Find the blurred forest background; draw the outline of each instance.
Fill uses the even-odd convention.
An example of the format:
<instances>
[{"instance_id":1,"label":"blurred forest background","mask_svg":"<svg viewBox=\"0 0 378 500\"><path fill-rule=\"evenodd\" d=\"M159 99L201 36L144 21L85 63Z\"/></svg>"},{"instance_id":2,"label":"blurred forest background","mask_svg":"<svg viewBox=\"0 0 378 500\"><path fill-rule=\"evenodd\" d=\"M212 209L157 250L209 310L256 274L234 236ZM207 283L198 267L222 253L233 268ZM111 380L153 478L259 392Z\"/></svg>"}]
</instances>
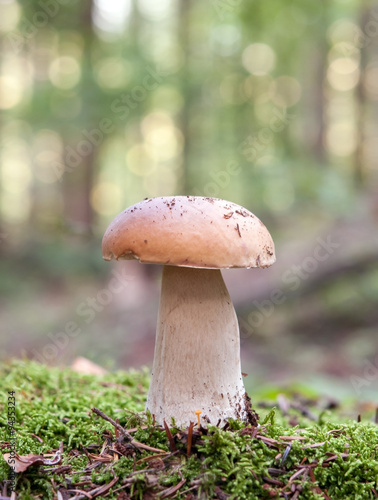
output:
<instances>
[{"instance_id":1,"label":"blurred forest background","mask_svg":"<svg viewBox=\"0 0 378 500\"><path fill-rule=\"evenodd\" d=\"M240 320L243 367L247 386L292 382L365 399L378 392L378 2L355 0L266 0L80 0L0 0L0 135L0 227L1 359L25 356L56 365L71 363L76 356L82 355L110 369L151 365L159 291L160 268L131 262L105 263L101 257L101 237L115 214L146 197L187 194L221 197L243 205L262 218L276 241L277 263L268 270L231 270L223 272ZM120 285L115 293L108 285L113 277Z\"/></svg>"}]
</instances>

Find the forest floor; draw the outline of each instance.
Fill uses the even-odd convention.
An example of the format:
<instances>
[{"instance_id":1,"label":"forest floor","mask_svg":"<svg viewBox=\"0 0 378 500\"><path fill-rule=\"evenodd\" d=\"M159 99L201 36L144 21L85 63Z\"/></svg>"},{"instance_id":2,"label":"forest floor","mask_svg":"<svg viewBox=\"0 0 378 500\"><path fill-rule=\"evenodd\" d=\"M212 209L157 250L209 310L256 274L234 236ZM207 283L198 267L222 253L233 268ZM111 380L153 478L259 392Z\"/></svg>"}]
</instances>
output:
<instances>
[{"instance_id":1,"label":"forest floor","mask_svg":"<svg viewBox=\"0 0 378 500\"><path fill-rule=\"evenodd\" d=\"M54 368L28 361L15 360L4 364L0 369L0 446L2 454L0 461L0 498L76 500L89 498L128 499L146 500L172 498L190 500L199 499L246 499L255 498L316 499L373 499L378 497L378 436L377 413L374 407L357 418L351 418L336 401L307 393L269 393L260 392L254 399L254 408L260 416L259 425L255 427L233 420L222 428L215 426L198 426L193 407L193 425L186 429L179 429L171 421L164 427L156 424L150 415L143 413L149 381L148 371L116 372L100 376L79 374L70 369Z\"/></svg>"}]
</instances>

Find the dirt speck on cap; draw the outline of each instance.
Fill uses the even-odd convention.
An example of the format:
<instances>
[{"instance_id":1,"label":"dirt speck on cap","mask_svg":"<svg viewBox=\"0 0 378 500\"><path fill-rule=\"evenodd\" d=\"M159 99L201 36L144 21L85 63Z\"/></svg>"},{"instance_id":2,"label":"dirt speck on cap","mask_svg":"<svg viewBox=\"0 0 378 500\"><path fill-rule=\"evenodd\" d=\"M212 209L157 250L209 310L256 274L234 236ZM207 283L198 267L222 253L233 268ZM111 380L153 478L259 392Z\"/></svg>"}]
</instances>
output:
<instances>
[{"instance_id":1,"label":"dirt speck on cap","mask_svg":"<svg viewBox=\"0 0 378 500\"><path fill-rule=\"evenodd\" d=\"M240 215L244 217L248 217L250 214L247 212L243 210L236 210L235 212Z\"/></svg>"}]
</instances>

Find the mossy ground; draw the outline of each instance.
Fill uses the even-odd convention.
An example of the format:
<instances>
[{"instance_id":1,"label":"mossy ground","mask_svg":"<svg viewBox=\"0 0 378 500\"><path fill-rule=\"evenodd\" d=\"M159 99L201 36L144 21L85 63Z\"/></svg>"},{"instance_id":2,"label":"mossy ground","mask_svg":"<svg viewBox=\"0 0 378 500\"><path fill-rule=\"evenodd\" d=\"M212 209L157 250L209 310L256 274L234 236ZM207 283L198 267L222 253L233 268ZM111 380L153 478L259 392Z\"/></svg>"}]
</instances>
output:
<instances>
[{"instance_id":1,"label":"mossy ground","mask_svg":"<svg viewBox=\"0 0 378 500\"><path fill-rule=\"evenodd\" d=\"M193 429L192 444L188 454L188 430L178 429L170 422L168 430L154 424L152 418L143 414L149 380L147 372L119 372L100 377L79 375L68 369L46 367L33 362L14 361L3 365L0 371L0 445L2 453L8 452L10 438L7 422L9 391L15 391L15 428L17 439L16 450L19 455L55 453L63 442L62 462L52 465L29 466L25 472L17 474L16 494L19 499L52 499L65 500L69 498L148 499L158 498L197 499L251 499L255 498L320 499L372 499L378 497L378 425L371 421L348 421L331 410L321 411L311 408L317 420L306 410L310 403L292 404L285 416L280 410L272 411L269 401L256 411L260 414L260 427L254 428L235 421L225 429L210 426L206 429ZM119 434L113 425L91 411L92 407L97 407L131 433L137 444L133 446ZM0 496L11 495L6 485L10 469L5 460L0 458ZM143 448L144 446L161 449L161 453Z\"/></svg>"}]
</instances>

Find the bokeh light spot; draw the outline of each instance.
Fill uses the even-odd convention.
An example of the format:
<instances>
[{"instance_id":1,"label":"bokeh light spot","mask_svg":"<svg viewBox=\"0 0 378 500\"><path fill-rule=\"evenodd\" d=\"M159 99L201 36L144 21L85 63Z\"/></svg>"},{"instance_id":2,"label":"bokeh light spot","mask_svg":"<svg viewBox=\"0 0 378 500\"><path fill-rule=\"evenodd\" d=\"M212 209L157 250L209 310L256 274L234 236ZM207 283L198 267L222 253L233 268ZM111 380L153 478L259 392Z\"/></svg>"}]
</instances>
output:
<instances>
[{"instance_id":1,"label":"bokeh light spot","mask_svg":"<svg viewBox=\"0 0 378 500\"><path fill-rule=\"evenodd\" d=\"M264 75L270 72L274 68L276 60L276 56L274 51L269 45L262 43L255 43L246 47L242 55L242 61L243 65L247 71L254 75Z\"/></svg>"},{"instance_id":2,"label":"bokeh light spot","mask_svg":"<svg viewBox=\"0 0 378 500\"><path fill-rule=\"evenodd\" d=\"M2 217L5 222L14 223L22 223L28 220L30 214L31 206L31 198L29 192L17 193L16 194L5 191L2 195L0 202L1 209L1 213Z\"/></svg>"},{"instance_id":3,"label":"bokeh light spot","mask_svg":"<svg viewBox=\"0 0 378 500\"><path fill-rule=\"evenodd\" d=\"M339 19L332 24L328 29L327 35L332 45L343 42L350 42L354 46L358 45L358 41L363 35L358 25L350 20L345 18Z\"/></svg>"},{"instance_id":4,"label":"bokeh light spot","mask_svg":"<svg viewBox=\"0 0 378 500\"><path fill-rule=\"evenodd\" d=\"M101 30L112 33L122 33L124 29L132 8L132 0L94 0L93 19L95 26Z\"/></svg>"},{"instance_id":5,"label":"bokeh light spot","mask_svg":"<svg viewBox=\"0 0 378 500\"><path fill-rule=\"evenodd\" d=\"M59 88L64 89L70 89L76 86L80 80L81 75L81 71L80 66L78 62L75 58L68 56L62 56L54 59L50 65L49 70L49 78L53 85Z\"/></svg>"},{"instance_id":6,"label":"bokeh light spot","mask_svg":"<svg viewBox=\"0 0 378 500\"><path fill-rule=\"evenodd\" d=\"M95 76L100 86L106 89L115 89L125 87L130 80L132 69L128 63L124 59L117 57L110 57L102 59L96 63L94 70Z\"/></svg>"},{"instance_id":7,"label":"bokeh light spot","mask_svg":"<svg viewBox=\"0 0 378 500\"><path fill-rule=\"evenodd\" d=\"M342 91L347 91L353 89L357 84L359 80L360 75L360 71L358 66L358 62L354 59L350 58L337 58L330 64L327 73L327 79L329 83L335 90Z\"/></svg>"},{"instance_id":8,"label":"bokeh light spot","mask_svg":"<svg viewBox=\"0 0 378 500\"><path fill-rule=\"evenodd\" d=\"M22 193L28 189L32 178L29 165L21 158L13 155L9 150L2 155L2 188L10 193Z\"/></svg>"},{"instance_id":9,"label":"bokeh light spot","mask_svg":"<svg viewBox=\"0 0 378 500\"><path fill-rule=\"evenodd\" d=\"M21 102L23 95L23 89L22 84L19 79L13 76L3 75L5 76L0 76L0 109L9 109L17 105Z\"/></svg>"},{"instance_id":10,"label":"bokeh light spot","mask_svg":"<svg viewBox=\"0 0 378 500\"><path fill-rule=\"evenodd\" d=\"M32 180L32 174L30 165L28 145L26 141L19 139L13 139L6 144L1 153L1 165L0 176L1 196L0 200L1 206L1 215L5 221L20 223L24 221L29 217L30 211L30 187Z\"/></svg>"},{"instance_id":11,"label":"bokeh light spot","mask_svg":"<svg viewBox=\"0 0 378 500\"><path fill-rule=\"evenodd\" d=\"M21 16L21 10L19 5L16 1L12 0L5 2L0 2L0 32L10 32L16 28Z\"/></svg>"},{"instance_id":12,"label":"bokeh light spot","mask_svg":"<svg viewBox=\"0 0 378 500\"><path fill-rule=\"evenodd\" d=\"M122 204L123 200L121 187L113 183L109 182L100 182L92 189L91 196L91 204L94 210L101 215L111 215L118 212L122 209Z\"/></svg>"},{"instance_id":13,"label":"bokeh light spot","mask_svg":"<svg viewBox=\"0 0 378 500\"><path fill-rule=\"evenodd\" d=\"M333 154L337 156L345 157L351 155L355 151L357 144L357 138L355 129L352 123L348 121L333 123L329 128L326 135L326 142L328 150Z\"/></svg>"},{"instance_id":14,"label":"bokeh light spot","mask_svg":"<svg viewBox=\"0 0 378 500\"><path fill-rule=\"evenodd\" d=\"M138 0L137 4L139 10L143 17L152 21L160 21L166 18L170 13L173 6L172 0L158 0L160 1L152 0Z\"/></svg>"},{"instance_id":15,"label":"bokeh light spot","mask_svg":"<svg viewBox=\"0 0 378 500\"><path fill-rule=\"evenodd\" d=\"M145 141L145 147L150 157L155 161L159 162L169 160L179 155L182 151L184 139L181 132L174 125L172 120L169 115L161 112L157 112L147 115L142 122L141 128Z\"/></svg>"}]
</instances>

